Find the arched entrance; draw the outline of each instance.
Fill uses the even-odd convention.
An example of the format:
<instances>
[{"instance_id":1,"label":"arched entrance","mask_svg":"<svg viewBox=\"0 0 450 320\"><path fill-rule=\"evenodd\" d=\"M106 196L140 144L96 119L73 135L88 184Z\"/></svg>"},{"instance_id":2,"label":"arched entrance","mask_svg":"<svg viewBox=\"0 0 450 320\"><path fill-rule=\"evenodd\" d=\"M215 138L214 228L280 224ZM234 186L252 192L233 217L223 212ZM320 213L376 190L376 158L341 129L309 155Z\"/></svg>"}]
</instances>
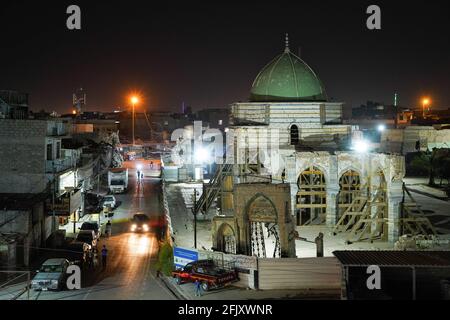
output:
<instances>
[{"instance_id":1,"label":"arched entrance","mask_svg":"<svg viewBox=\"0 0 450 320\"><path fill-rule=\"evenodd\" d=\"M338 206L339 210L338 215L339 219L345 211L352 205L352 203L356 196L360 195L361 191L361 179L359 173L353 170L348 170L343 173L339 180L340 189L339 193L338 202Z\"/></svg>"},{"instance_id":2,"label":"arched entrance","mask_svg":"<svg viewBox=\"0 0 450 320\"><path fill-rule=\"evenodd\" d=\"M298 179L298 190L296 199L297 219L297 226L306 225L311 225L324 224L326 221L326 184L325 177L322 171L315 166L311 166L301 173Z\"/></svg>"},{"instance_id":3,"label":"arched entrance","mask_svg":"<svg viewBox=\"0 0 450 320\"><path fill-rule=\"evenodd\" d=\"M225 253L236 254L236 238L235 233L233 229L228 223L223 223L220 227L217 234L217 241L218 249L223 252Z\"/></svg>"},{"instance_id":4,"label":"arched entrance","mask_svg":"<svg viewBox=\"0 0 450 320\"><path fill-rule=\"evenodd\" d=\"M255 199L251 201L248 207L248 218L249 224L251 252L253 256L262 257L272 257L274 258L281 257L281 249L279 235L279 229L277 221L277 213L276 209L270 200L263 195L259 195Z\"/></svg>"}]
</instances>

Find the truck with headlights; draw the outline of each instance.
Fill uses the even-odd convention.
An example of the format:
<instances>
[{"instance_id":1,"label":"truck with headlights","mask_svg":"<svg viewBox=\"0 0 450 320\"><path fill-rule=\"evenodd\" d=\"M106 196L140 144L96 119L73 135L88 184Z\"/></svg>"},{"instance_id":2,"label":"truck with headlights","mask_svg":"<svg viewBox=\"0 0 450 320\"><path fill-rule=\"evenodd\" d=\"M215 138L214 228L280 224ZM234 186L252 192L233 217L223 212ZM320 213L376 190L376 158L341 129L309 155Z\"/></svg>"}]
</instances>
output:
<instances>
[{"instance_id":1,"label":"truck with headlights","mask_svg":"<svg viewBox=\"0 0 450 320\"><path fill-rule=\"evenodd\" d=\"M108 172L108 186L111 193L122 193L126 191L128 187L128 169L126 168L111 168Z\"/></svg>"}]
</instances>

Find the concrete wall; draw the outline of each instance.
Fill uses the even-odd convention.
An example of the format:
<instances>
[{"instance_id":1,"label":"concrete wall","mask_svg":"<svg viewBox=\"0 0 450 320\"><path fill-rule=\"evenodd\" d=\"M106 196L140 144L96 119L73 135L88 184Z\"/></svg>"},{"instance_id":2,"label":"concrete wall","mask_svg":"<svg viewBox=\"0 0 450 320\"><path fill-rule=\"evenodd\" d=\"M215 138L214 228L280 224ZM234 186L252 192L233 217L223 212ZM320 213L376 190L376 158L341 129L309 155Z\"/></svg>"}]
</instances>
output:
<instances>
[{"instance_id":1,"label":"concrete wall","mask_svg":"<svg viewBox=\"0 0 450 320\"><path fill-rule=\"evenodd\" d=\"M380 147L382 151L387 152L404 154L416 151L415 147L417 141L420 141L420 151L432 150L434 148L450 148L450 129L438 130L430 126L409 126L404 129L389 129L382 133Z\"/></svg>"},{"instance_id":2,"label":"concrete wall","mask_svg":"<svg viewBox=\"0 0 450 320\"><path fill-rule=\"evenodd\" d=\"M259 283L259 289L266 290L270 290L274 289L281 290L293 289L312 290L334 290L339 294L341 287L341 269L338 260L334 257L324 257L322 258L280 259L258 259Z\"/></svg>"},{"instance_id":3,"label":"concrete wall","mask_svg":"<svg viewBox=\"0 0 450 320\"><path fill-rule=\"evenodd\" d=\"M8 262L23 263L27 267L35 252L34 247L42 247L50 235L52 228L52 217L45 216L43 202L38 202L30 210L0 210L0 233L12 235L16 238L14 253L9 253L11 260Z\"/></svg>"},{"instance_id":4,"label":"concrete wall","mask_svg":"<svg viewBox=\"0 0 450 320\"><path fill-rule=\"evenodd\" d=\"M40 192L46 184L45 173L45 158L46 149L45 142L47 130L47 125L46 121L32 120L0 120L0 171L2 174L0 181L0 193L29 193Z\"/></svg>"}]
</instances>

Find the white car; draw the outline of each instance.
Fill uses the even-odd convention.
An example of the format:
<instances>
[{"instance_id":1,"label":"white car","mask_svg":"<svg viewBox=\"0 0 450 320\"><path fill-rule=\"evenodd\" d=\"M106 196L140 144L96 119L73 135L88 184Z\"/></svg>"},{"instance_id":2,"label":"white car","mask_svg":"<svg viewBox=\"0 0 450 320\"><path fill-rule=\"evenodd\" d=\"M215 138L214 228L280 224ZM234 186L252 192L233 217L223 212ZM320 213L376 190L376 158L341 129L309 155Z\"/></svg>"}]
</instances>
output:
<instances>
[{"instance_id":1,"label":"white car","mask_svg":"<svg viewBox=\"0 0 450 320\"><path fill-rule=\"evenodd\" d=\"M56 258L52 259L49 259L44 262L31 282L31 288L37 291L58 290L63 289L65 285L66 273L68 266L72 264L68 260L60 258Z\"/></svg>"},{"instance_id":2,"label":"white car","mask_svg":"<svg viewBox=\"0 0 450 320\"><path fill-rule=\"evenodd\" d=\"M116 201L115 197L111 195L108 195L103 198L102 203L103 208L110 206L112 209L116 207Z\"/></svg>"}]
</instances>

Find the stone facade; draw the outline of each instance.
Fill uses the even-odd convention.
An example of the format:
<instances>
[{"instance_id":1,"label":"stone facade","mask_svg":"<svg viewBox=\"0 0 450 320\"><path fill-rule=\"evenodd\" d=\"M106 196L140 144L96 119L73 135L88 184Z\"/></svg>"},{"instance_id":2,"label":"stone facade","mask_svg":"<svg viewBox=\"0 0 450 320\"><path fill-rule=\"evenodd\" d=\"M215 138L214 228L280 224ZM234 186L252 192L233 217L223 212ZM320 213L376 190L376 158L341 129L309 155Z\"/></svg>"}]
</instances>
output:
<instances>
[{"instance_id":1,"label":"stone facade","mask_svg":"<svg viewBox=\"0 0 450 320\"><path fill-rule=\"evenodd\" d=\"M295 102L273 103L256 103L249 102L245 103L236 103L231 106L232 110L230 121L234 130L239 131L251 130L255 127L260 129L264 125L271 130L278 129L279 145L291 145L290 131L294 124L298 129L298 137L299 141L311 142L318 141L333 141L334 135L343 137L351 135L352 130L352 126L341 124L342 120L342 103L318 102ZM241 133L236 132L237 136Z\"/></svg>"},{"instance_id":2,"label":"stone facade","mask_svg":"<svg viewBox=\"0 0 450 320\"><path fill-rule=\"evenodd\" d=\"M278 226L278 233L281 257L295 257L294 226L290 206L291 198L288 184L251 183L249 184L237 184L234 188L234 216L219 216L214 218L213 229L213 244L215 248L223 251L220 243L223 236L220 230L224 230L224 225L232 229L235 236L236 244L236 254L253 255L252 246L255 245L251 232L251 223L273 224Z\"/></svg>"}]
</instances>

